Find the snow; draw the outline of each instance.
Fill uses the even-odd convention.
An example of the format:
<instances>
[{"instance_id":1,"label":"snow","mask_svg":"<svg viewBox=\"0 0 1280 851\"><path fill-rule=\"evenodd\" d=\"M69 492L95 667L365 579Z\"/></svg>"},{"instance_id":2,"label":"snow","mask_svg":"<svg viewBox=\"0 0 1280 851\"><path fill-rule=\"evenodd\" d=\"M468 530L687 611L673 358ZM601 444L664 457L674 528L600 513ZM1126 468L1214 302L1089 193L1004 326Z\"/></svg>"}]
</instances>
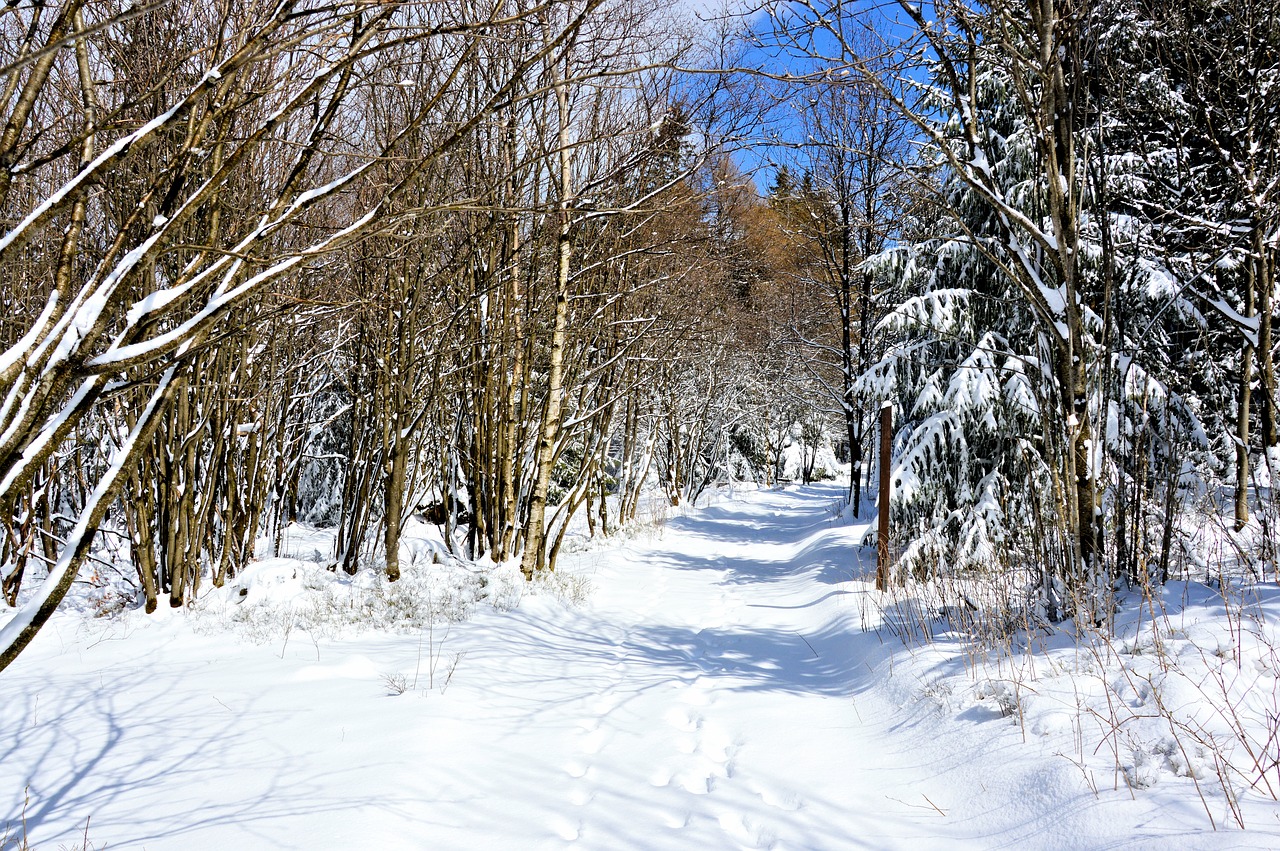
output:
<instances>
[{"instance_id":1,"label":"snow","mask_svg":"<svg viewBox=\"0 0 1280 851\"><path fill-rule=\"evenodd\" d=\"M1241 314L1223 299L1203 296L1204 300L1208 303L1224 317L1236 325L1249 342L1256 347L1260 324L1260 320L1258 316L1246 317Z\"/></svg>"},{"instance_id":2,"label":"snow","mask_svg":"<svg viewBox=\"0 0 1280 851\"><path fill-rule=\"evenodd\" d=\"M0 236L0 254L16 240L59 205L81 186L89 181L105 166L109 164L136 144L163 127L189 105L189 98L180 100L167 111L154 118L133 132L118 139L68 181L51 193L20 222L7 232Z\"/></svg>"},{"instance_id":3,"label":"snow","mask_svg":"<svg viewBox=\"0 0 1280 851\"><path fill-rule=\"evenodd\" d=\"M868 526L840 508L840 485L748 492L565 557L562 572L590 581L590 595L524 592L517 607L487 605L482 598L512 588L510 567L489 574L467 621L434 616L325 630L285 617L277 633L244 631L234 611L297 613L319 597L343 604L382 596L390 611L441 586L464 591L422 527L412 526L405 596L370 573L349 578L324 571L325 533L291 527L285 557L264 559L190 611L127 612L108 620L61 612L0 679L0 820L15 828L25 813L28 840L47 849L88 839L96 847L163 849L282 848L616 849L1177 848L1275 847L1280 841L1280 806L1253 792L1240 795L1247 830L1211 830L1193 781L1150 727L1150 697L1133 696L1135 749L1121 756L1129 774L1155 781L1132 789L1104 769L1106 753L1093 715L1120 667L1087 666L1059 636L1009 663L963 651L956 635L939 625L932 643L915 642L894 601L871 590L875 551L856 546ZM1202 585L1171 588L1161 602L1180 631L1164 644L1192 667L1196 617L1222 607ZM1252 681L1270 687L1277 670L1251 648ZM1199 782L1216 817L1226 808L1206 774ZM1145 647L1141 624L1122 624L1131 647ZM1272 595L1249 604L1270 618L1280 611Z\"/></svg>"},{"instance_id":4,"label":"snow","mask_svg":"<svg viewBox=\"0 0 1280 851\"><path fill-rule=\"evenodd\" d=\"M134 303L127 312L127 325L134 326L141 322L144 317L151 313L161 310L187 293L191 287L185 286L178 286L155 291L150 293Z\"/></svg>"},{"instance_id":5,"label":"snow","mask_svg":"<svg viewBox=\"0 0 1280 851\"><path fill-rule=\"evenodd\" d=\"M93 536L103 513L99 510L112 492L114 485L132 454L132 448L142 435L157 406L163 402L166 388L172 383L177 367L169 367L163 375L147 406L139 416L138 420L112 458L110 466L102 475L86 503L79 519L65 541L59 558L50 568L37 593L23 602L20 608L0 626L0 647L11 647L18 643L23 634L33 627L41 616L41 607L56 595L61 596L75 579L68 574L82 543ZM56 428L56 421L42 435ZM5 488L9 487L10 478L5 480Z\"/></svg>"},{"instance_id":6,"label":"snow","mask_svg":"<svg viewBox=\"0 0 1280 851\"><path fill-rule=\"evenodd\" d=\"M54 288L48 294L45 305L39 317L31 325L29 330L24 334L22 338L0 354L0 374L4 374L14 366L19 360L23 359L39 339L41 332L46 329L53 318L60 302L60 293Z\"/></svg>"},{"instance_id":7,"label":"snow","mask_svg":"<svg viewBox=\"0 0 1280 851\"><path fill-rule=\"evenodd\" d=\"M8 492L46 448L49 441L54 440L76 410L95 388L96 377L83 381L72 396L37 435L24 448L20 461L12 466L5 477L0 482L0 492ZM14 417L8 429L0 435L0 441L9 441L21 423L20 418ZM24 406L29 403L29 397L24 397L22 401Z\"/></svg>"}]
</instances>

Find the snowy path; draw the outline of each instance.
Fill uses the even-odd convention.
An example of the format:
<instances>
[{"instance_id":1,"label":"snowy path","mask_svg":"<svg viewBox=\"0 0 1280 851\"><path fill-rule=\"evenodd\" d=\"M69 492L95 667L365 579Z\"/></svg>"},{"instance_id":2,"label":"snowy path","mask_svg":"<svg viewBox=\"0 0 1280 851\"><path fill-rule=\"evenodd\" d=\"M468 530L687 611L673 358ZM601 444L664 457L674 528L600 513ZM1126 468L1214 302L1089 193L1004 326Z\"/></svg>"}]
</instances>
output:
<instances>
[{"instance_id":1,"label":"snowy path","mask_svg":"<svg viewBox=\"0 0 1280 851\"><path fill-rule=\"evenodd\" d=\"M863 532L832 517L838 488L755 493L673 521L651 539L581 555L579 568L591 572L595 593L579 610L537 597L510 613L487 611L445 633L314 642L302 635L270 647L192 632L184 616L130 616L106 627L62 616L0 680L0 825L18 820L25 791L27 828L37 851L77 841L86 825L93 845L124 849L330 848L481 849L815 849L1172 847L1242 847L1240 834L1207 834L1195 806L1090 792L1070 762L1036 750L1008 720L972 709L947 718L922 698L926 685L894 674L894 659L903 649L860 627L865 591L856 539ZM418 669L417 688L389 696L383 674ZM430 689L427 659L433 646L441 659ZM446 691L440 683L454 654L461 654Z\"/></svg>"}]
</instances>

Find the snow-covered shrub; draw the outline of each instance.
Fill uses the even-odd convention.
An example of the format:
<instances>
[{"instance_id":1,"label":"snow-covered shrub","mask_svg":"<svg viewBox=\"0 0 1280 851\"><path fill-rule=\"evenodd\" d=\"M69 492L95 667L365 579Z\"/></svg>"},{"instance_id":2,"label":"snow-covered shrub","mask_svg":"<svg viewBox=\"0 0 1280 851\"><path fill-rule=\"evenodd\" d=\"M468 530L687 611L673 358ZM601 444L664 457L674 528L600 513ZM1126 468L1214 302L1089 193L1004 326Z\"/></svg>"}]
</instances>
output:
<instances>
[{"instance_id":1,"label":"snow-covered shrub","mask_svg":"<svg viewBox=\"0 0 1280 851\"><path fill-rule=\"evenodd\" d=\"M1022 712L1022 697L1016 684L1002 680L988 679L978 684L973 693L978 700L987 700L992 701L1003 718L1018 715Z\"/></svg>"},{"instance_id":2,"label":"snow-covered shrub","mask_svg":"<svg viewBox=\"0 0 1280 851\"><path fill-rule=\"evenodd\" d=\"M526 590L527 583L516 564L506 564L495 567L486 578L483 594L484 599L497 610L508 611L518 607Z\"/></svg>"},{"instance_id":3,"label":"snow-covered shrub","mask_svg":"<svg viewBox=\"0 0 1280 851\"><path fill-rule=\"evenodd\" d=\"M268 559L255 564L226 587L211 592L195 604L193 611L196 622L206 629L230 628L255 641L278 641L294 629L325 636L376 629L410 633L433 625L465 620L482 597L483 575L458 563L432 564L415 561L403 567L401 579L393 584L379 570L363 570L351 577L319 565L290 559Z\"/></svg>"},{"instance_id":4,"label":"snow-covered shrub","mask_svg":"<svg viewBox=\"0 0 1280 851\"><path fill-rule=\"evenodd\" d=\"M567 606L582 606L590 596L592 588L591 580L583 574L564 569L558 569L553 571L541 571L535 574L532 587L536 593L546 593Z\"/></svg>"}]
</instances>

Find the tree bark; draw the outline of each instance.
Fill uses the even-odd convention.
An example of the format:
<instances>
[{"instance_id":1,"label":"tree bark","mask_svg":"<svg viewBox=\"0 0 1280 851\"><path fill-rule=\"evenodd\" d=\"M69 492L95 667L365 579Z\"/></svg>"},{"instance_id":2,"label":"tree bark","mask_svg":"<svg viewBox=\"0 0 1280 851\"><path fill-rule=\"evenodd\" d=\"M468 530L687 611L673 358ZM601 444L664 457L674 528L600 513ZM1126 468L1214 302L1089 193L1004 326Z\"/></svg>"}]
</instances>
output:
<instances>
[{"instance_id":1,"label":"tree bark","mask_svg":"<svg viewBox=\"0 0 1280 851\"><path fill-rule=\"evenodd\" d=\"M572 253L571 234L572 217L571 200L572 174L572 154L570 144L568 95L558 62L552 62L553 85L557 108L558 124L558 189L557 210L559 221L557 240L557 268L555 292L554 321L549 357L547 398L543 413L535 467L535 478L530 499L521 569L526 579L531 579L536 571L552 566L545 563L545 515L556 444L562 420L564 391L563 380L564 352L567 333L568 295Z\"/></svg>"}]
</instances>

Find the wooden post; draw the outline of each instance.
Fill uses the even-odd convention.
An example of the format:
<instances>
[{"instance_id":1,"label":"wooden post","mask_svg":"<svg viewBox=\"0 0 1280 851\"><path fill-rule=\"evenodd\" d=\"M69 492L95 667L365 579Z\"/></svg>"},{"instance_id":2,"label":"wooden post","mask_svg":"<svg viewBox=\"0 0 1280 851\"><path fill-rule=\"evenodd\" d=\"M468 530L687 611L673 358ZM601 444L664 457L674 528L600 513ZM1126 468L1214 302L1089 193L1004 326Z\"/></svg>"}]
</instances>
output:
<instances>
[{"instance_id":1,"label":"wooden post","mask_svg":"<svg viewBox=\"0 0 1280 851\"><path fill-rule=\"evenodd\" d=\"M888 587L889 555L890 456L891 452L892 414L892 402L884 401L880 413L880 438L878 513L878 527L876 589L884 592Z\"/></svg>"}]
</instances>

